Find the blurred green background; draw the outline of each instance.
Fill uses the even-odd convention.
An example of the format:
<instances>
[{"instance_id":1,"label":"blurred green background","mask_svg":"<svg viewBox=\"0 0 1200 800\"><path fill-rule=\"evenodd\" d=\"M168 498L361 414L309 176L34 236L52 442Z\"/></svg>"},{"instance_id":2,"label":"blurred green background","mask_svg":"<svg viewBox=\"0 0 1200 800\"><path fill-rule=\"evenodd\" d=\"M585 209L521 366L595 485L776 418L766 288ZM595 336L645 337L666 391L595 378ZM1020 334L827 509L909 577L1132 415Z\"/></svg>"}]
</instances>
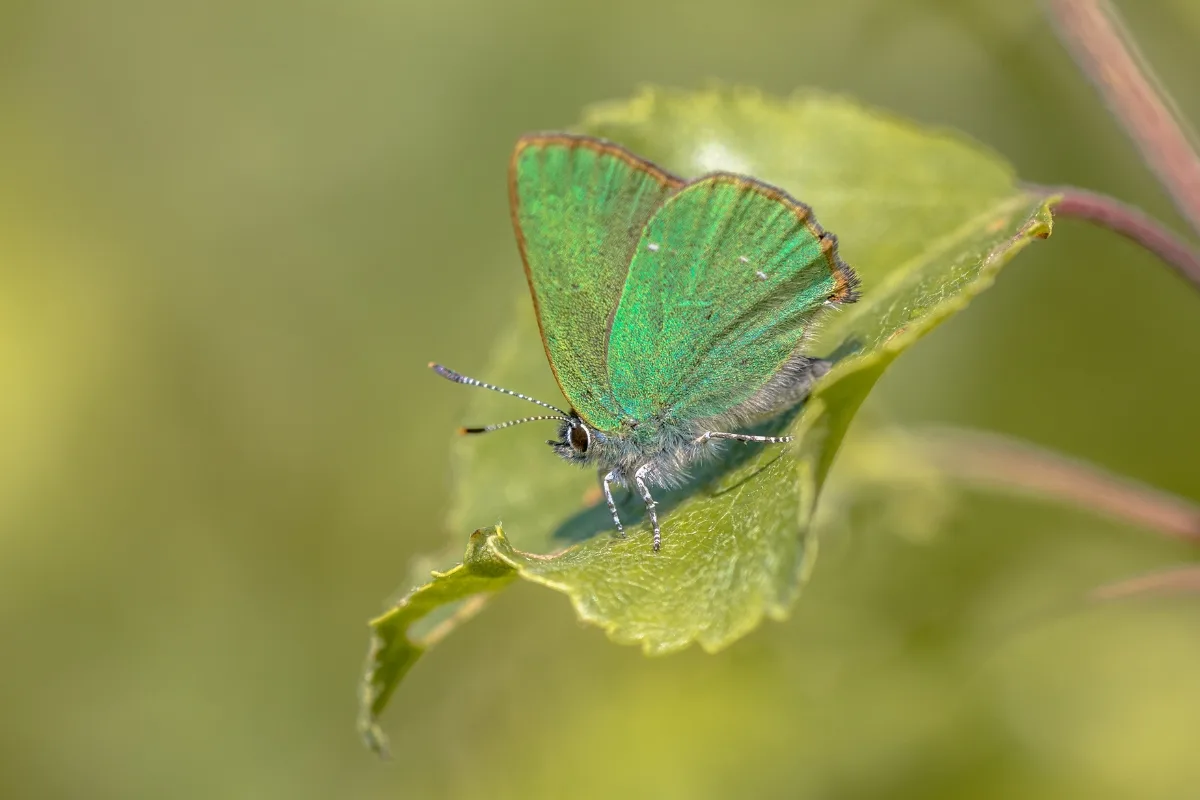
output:
<instances>
[{"instance_id":1,"label":"blurred green background","mask_svg":"<svg viewBox=\"0 0 1200 800\"><path fill-rule=\"evenodd\" d=\"M385 716L395 759L379 763L354 735L355 693L370 618L405 580L411 558L469 533L445 530L449 442L468 398L424 369L432 357L475 375L524 285L507 215L505 159L520 132L570 125L586 103L628 95L646 81L694 88L713 78L783 93L803 84L843 92L925 123L960 128L1004 153L1028 181L1078 183L1126 198L1178 225L1176 216L1042 21L1037 3L896 0L550 3L259 0L179 3L0 1L0 793L17 798L642 797L1182 798L1200 796L1195 730L1200 714L1200 601L1140 601L1064 614L1055 610L1096 584L1197 557L1194 551L1139 530L1027 501L965 496L940 536L918 543L882 525L825 541L815 575L791 622L767 625L726 652L648 660L577 623L563 598L530 585L517 585L415 667ZM990 292L900 360L870 399L870 411L900 421L949 421L1020 435L1192 498L1200 498L1200 297L1129 243L1069 221L1019 257ZM1131 28L1186 114L1200 120L1196 81L1200 4L1190 0L1126 3Z\"/></svg>"}]
</instances>

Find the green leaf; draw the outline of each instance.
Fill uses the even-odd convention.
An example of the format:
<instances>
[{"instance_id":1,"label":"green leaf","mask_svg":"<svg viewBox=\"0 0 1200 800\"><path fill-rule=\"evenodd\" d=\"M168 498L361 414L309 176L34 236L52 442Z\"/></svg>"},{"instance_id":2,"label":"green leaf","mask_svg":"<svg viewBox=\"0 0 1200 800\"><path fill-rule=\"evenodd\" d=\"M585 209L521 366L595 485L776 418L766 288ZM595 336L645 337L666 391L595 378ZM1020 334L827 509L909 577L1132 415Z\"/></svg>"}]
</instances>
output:
<instances>
[{"instance_id":1,"label":"green leaf","mask_svg":"<svg viewBox=\"0 0 1200 800\"><path fill-rule=\"evenodd\" d=\"M580 617L603 628L614 641L639 645L648 653L668 653L696 643L710 652L725 647L767 618L786 617L817 552L811 524L820 491L855 412L884 369L897 355L989 285L1000 267L1030 240L1049 235L1051 199L1022 190L1009 167L995 155L955 134L930 131L862 108L844 99L808 93L781 101L746 91L715 90L699 93L648 90L635 99L590 109L578 130L609 138L685 177L719 169L749 174L782 187L813 207L824 228L838 233L842 254L863 279L863 299L828 319L811 351L821 354L852 351L818 386L804 406L760 427L765 431L787 431L796 438L789 447L738 445L684 487L660 498L664 548L655 555L644 523L629 524L629 538L616 539L594 478L557 460L539 433L515 432L458 441L451 529L466 530L503 519L511 545L498 528L474 535L466 563L412 593L397 608L371 623L377 636L368 670L364 730L378 743L376 719L393 688L431 640L408 641L405 631L430 606L497 588L517 576L567 594ZM522 298L512 326L501 333L494 355L480 378L548 399L557 397L528 299ZM513 400L477 391L469 402L472 423L513 417ZM641 504L628 497L618 501L623 520L642 520ZM480 563L497 572L485 581L475 573ZM519 269L515 250L508 269ZM440 621L442 632L455 620Z\"/></svg>"},{"instance_id":2,"label":"green leaf","mask_svg":"<svg viewBox=\"0 0 1200 800\"><path fill-rule=\"evenodd\" d=\"M386 747L386 740L374 722L403 677L424 652L460 622L478 612L485 596L504 587L516 577L514 568L507 560L496 556L497 548L509 549L499 528L477 530L471 536L462 563L444 572L432 572L432 581L408 593L389 611L371 622L372 635L360 700L360 726L370 747L381 753ZM412 630L415 623L428 619L435 611L455 608L456 612L440 620L439 624L421 633Z\"/></svg>"}]
</instances>

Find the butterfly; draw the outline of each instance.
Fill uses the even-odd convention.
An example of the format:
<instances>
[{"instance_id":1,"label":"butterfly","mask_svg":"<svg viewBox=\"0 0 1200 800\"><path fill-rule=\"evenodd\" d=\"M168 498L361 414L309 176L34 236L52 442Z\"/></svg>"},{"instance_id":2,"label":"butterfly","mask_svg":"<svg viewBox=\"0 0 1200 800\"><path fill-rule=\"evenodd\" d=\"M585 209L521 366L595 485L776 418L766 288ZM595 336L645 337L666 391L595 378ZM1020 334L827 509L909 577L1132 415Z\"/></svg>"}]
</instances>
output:
<instances>
[{"instance_id":1,"label":"butterfly","mask_svg":"<svg viewBox=\"0 0 1200 800\"><path fill-rule=\"evenodd\" d=\"M619 535L625 534L612 493L613 484L638 491L653 528L653 551L661 549L661 529L651 488L677 486L690 466L713 453L721 440L783 444L792 437L757 436L736 432L799 403L832 363L801 352L822 312L857 300L859 279L838 255L837 238L819 227L810 208L776 187L742 175L718 171L687 181L611 142L582 135L550 133L523 136L510 160L509 190L512 219L547 357L569 410L465 376L434 362L429 366L449 380L518 397L557 412L462 430L475 435L538 420L559 421L558 438L547 442L565 461L598 469L603 494Z\"/></svg>"}]
</instances>

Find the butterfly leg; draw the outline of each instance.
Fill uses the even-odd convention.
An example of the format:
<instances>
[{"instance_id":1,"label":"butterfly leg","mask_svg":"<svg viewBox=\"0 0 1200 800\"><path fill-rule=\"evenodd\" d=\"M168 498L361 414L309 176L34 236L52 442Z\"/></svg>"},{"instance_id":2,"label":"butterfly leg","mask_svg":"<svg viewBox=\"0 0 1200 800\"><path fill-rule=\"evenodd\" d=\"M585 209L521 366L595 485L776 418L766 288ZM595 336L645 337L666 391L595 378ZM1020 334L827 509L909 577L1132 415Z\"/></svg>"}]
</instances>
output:
<instances>
[{"instance_id":1,"label":"butterfly leg","mask_svg":"<svg viewBox=\"0 0 1200 800\"><path fill-rule=\"evenodd\" d=\"M724 439L748 442L779 443L786 443L792 441L793 437L789 436L779 437L760 436L709 431L705 433L696 439L696 443L700 443L714 439Z\"/></svg>"},{"instance_id":2,"label":"butterfly leg","mask_svg":"<svg viewBox=\"0 0 1200 800\"><path fill-rule=\"evenodd\" d=\"M646 506L653 528L653 549L656 553L660 549L661 537L660 528L656 512L656 503L650 493L645 481L645 477L650 468L649 463L639 468L635 473L635 480Z\"/></svg>"},{"instance_id":3,"label":"butterfly leg","mask_svg":"<svg viewBox=\"0 0 1200 800\"><path fill-rule=\"evenodd\" d=\"M615 471L610 471L602 477L601 482L604 495L609 509L618 532L618 536L625 537L623 526L619 518L615 503L612 496L610 485L616 478Z\"/></svg>"}]
</instances>

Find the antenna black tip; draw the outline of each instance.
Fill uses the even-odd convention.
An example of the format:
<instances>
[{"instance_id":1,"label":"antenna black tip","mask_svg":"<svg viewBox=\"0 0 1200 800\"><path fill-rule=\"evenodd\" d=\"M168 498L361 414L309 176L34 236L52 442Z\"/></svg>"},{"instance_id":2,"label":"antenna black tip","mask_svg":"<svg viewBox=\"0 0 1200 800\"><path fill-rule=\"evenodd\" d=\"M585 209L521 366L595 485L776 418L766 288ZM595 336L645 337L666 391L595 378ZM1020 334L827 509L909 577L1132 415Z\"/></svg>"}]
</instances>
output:
<instances>
[{"instance_id":1,"label":"antenna black tip","mask_svg":"<svg viewBox=\"0 0 1200 800\"><path fill-rule=\"evenodd\" d=\"M460 435L477 434L487 432L487 428L481 427L461 427L457 430Z\"/></svg>"}]
</instances>

